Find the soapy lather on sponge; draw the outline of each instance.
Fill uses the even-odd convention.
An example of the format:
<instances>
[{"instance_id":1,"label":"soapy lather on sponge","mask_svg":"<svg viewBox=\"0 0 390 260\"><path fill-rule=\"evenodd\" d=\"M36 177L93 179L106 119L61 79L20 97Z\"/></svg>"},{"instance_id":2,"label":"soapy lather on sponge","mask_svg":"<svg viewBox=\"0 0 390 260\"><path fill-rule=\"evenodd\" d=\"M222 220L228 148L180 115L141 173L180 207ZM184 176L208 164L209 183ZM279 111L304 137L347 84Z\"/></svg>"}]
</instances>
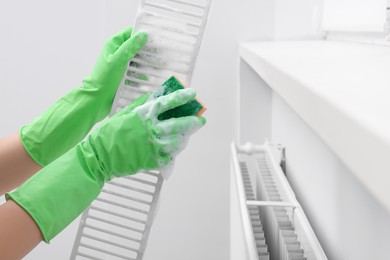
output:
<instances>
[{"instance_id":1,"label":"soapy lather on sponge","mask_svg":"<svg viewBox=\"0 0 390 260\"><path fill-rule=\"evenodd\" d=\"M177 107L173 109L168 110L158 115L157 120L169 122L171 118L175 118L191 116L201 116L206 109L205 105L198 99L196 98L183 105ZM172 76L162 84L149 98L149 100L155 99L161 96L167 95L171 93L176 91L185 89L187 87L174 76ZM168 179L173 171L175 158L177 154L181 152L186 146L191 134L197 130L194 128L195 131L189 132L185 134L181 135L180 139L177 144L179 146L174 152L170 154L171 160L169 164L159 170L164 178L164 179ZM202 121L206 119L203 118Z\"/></svg>"},{"instance_id":2,"label":"soapy lather on sponge","mask_svg":"<svg viewBox=\"0 0 390 260\"><path fill-rule=\"evenodd\" d=\"M165 120L171 118L176 118L180 117L196 115L197 116L201 116L205 111L207 109L203 103L197 98L183 105L167 111L159 115L158 118L160 120ZM150 98L153 99L157 98L157 97L169 94L178 90L186 88L186 86L178 80L175 76L172 76L167 80L154 92Z\"/></svg>"}]
</instances>

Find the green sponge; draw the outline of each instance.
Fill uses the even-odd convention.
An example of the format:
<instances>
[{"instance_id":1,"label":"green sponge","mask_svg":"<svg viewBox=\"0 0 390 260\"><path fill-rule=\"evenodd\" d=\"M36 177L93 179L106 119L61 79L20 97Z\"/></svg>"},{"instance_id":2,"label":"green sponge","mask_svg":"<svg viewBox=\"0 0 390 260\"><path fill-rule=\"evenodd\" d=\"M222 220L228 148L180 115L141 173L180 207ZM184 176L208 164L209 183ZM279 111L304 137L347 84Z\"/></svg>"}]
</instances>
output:
<instances>
[{"instance_id":1,"label":"green sponge","mask_svg":"<svg viewBox=\"0 0 390 260\"><path fill-rule=\"evenodd\" d=\"M194 99L186 104L167 111L159 115L158 118L160 120L165 120L171 118L175 118L194 115L200 116L207 109L198 99ZM174 76L172 76L160 86L153 95L153 98L157 98L157 97L169 94L176 91L180 89L184 89L186 87Z\"/></svg>"}]
</instances>

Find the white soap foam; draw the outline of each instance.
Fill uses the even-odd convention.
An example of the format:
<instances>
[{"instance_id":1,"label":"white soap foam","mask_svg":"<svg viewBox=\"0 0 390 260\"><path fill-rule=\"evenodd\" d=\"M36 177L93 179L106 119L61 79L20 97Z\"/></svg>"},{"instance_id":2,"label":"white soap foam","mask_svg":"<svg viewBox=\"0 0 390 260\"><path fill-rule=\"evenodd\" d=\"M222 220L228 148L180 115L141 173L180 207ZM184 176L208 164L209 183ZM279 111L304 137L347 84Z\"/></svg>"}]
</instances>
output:
<instances>
[{"instance_id":1,"label":"white soap foam","mask_svg":"<svg viewBox=\"0 0 390 260\"><path fill-rule=\"evenodd\" d=\"M179 138L179 142L175 144L169 143L172 138L172 136L170 135L158 137L160 143L165 143L168 145L176 145L176 147L168 147L170 152L166 152L171 159L167 166L163 161L159 161L160 169L159 169L165 179L167 179L171 174L173 170L174 166L174 160L177 155L185 148L191 135L201 128L203 125L201 121L197 118L193 116L193 119L188 121L188 129L185 133L175 134L173 137ZM157 91L155 91L151 97L149 97L148 101L134 110L140 117L144 122L151 121L153 126L159 124L159 129L162 128L165 133L171 133L177 126L175 119L171 119L165 120L164 124L159 123L158 116L161 109L162 102L157 101L158 98L164 98L167 96L161 97L164 88L160 87ZM175 92L178 99L184 99L188 96L188 92L189 88L185 90L179 90Z\"/></svg>"}]
</instances>

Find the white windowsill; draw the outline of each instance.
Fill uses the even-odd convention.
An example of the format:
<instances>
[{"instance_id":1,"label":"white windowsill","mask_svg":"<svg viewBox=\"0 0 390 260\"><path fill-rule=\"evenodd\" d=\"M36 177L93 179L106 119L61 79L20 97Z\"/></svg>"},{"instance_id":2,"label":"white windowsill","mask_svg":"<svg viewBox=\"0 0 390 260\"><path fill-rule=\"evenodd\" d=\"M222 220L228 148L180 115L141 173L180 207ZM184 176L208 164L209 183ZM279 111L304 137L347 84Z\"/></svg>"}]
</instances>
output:
<instances>
[{"instance_id":1,"label":"white windowsill","mask_svg":"<svg viewBox=\"0 0 390 260\"><path fill-rule=\"evenodd\" d=\"M390 210L390 158L390 47L378 46L355 43L324 41L287 41L283 42L254 42L240 43L240 56L245 61L265 80L270 87L288 103L291 107L324 141L334 152L356 175L368 189L386 208Z\"/></svg>"},{"instance_id":2,"label":"white windowsill","mask_svg":"<svg viewBox=\"0 0 390 260\"><path fill-rule=\"evenodd\" d=\"M382 29L382 32L364 32L342 31L334 31L326 32L325 37L325 39L332 41L340 41L356 43L370 44L375 45L386 46L390 46L389 36L386 36Z\"/></svg>"}]
</instances>

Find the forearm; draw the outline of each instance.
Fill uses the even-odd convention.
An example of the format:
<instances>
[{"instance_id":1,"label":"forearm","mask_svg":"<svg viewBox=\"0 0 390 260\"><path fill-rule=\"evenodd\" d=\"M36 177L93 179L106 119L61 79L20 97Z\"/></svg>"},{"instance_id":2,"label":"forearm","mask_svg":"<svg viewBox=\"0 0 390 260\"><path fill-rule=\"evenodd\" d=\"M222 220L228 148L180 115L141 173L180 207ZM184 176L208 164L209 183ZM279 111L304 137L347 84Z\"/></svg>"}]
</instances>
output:
<instances>
[{"instance_id":1,"label":"forearm","mask_svg":"<svg viewBox=\"0 0 390 260\"><path fill-rule=\"evenodd\" d=\"M0 139L0 195L3 195L4 193L12 190L19 186L26 180L41 169L41 166L31 159L21 142L18 134L13 134L13 135Z\"/></svg>"},{"instance_id":2,"label":"forearm","mask_svg":"<svg viewBox=\"0 0 390 260\"><path fill-rule=\"evenodd\" d=\"M20 259L33 249L37 245L42 241L42 236L40 231L37 226L28 213L21 208L13 200L8 200L6 203L0 206L0 259Z\"/></svg>"}]
</instances>

